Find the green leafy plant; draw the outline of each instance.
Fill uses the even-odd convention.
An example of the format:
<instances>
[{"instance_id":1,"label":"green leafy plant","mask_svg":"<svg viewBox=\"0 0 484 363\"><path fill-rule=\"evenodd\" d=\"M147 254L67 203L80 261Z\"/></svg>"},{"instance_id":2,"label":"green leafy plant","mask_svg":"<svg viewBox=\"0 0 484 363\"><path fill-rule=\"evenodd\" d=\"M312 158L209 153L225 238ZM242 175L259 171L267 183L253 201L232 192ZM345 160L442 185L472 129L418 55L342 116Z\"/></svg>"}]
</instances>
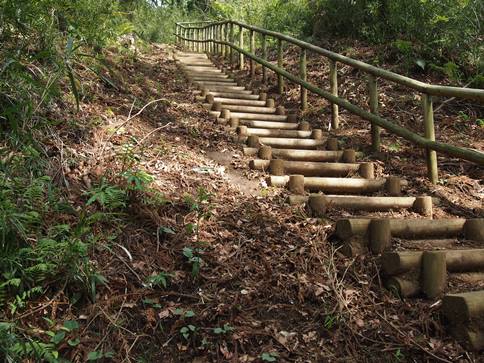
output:
<instances>
[{"instance_id":1,"label":"green leafy plant","mask_svg":"<svg viewBox=\"0 0 484 363\"><path fill-rule=\"evenodd\" d=\"M260 355L260 359L265 362L276 362L277 360L278 354L275 352L265 352Z\"/></svg>"},{"instance_id":2,"label":"green leafy plant","mask_svg":"<svg viewBox=\"0 0 484 363\"><path fill-rule=\"evenodd\" d=\"M111 211L126 208L127 204L127 196L126 192L117 186L112 185L108 183L106 179L103 178L98 186L86 192L89 198L86 204L88 206L96 202L100 205L103 209Z\"/></svg>"},{"instance_id":3,"label":"green leafy plant","mask_svg":"<svg viewBox=\"0 0 484 363\"><path fill-rule=\"evenodd\" d=\"M234 332L234 328L227 323L226 323L222 326L224 327L217 327L213 329L213 332L218 335L224 335L232 332L233 330Z\"/></svg>"},{"instance_id":4,"label":"green leafy plant","mask_svg":"<svg viewBox=\"0 0 484 363\"><path fill-rule=\"evenodd\" d=\"M173 275L165 272L159 272L161 273L148 277L147 282L150 286L155 287L161 287L166 288L170 277L174 276Z\"/></svg>"},{"instance_id":5,"label":"green leafy plant","mask_svg":"<svg viewBox=\"0 0 484 363\"><path fill-rule=\"evenodd\" d=\"M192 267L192 274L193 276L197 276L199 274L202 261L203 261L199 254L204 251L202 249L196 248L185 247L183 250L183 254L188 260Z\"/></svg>"}]
</instances>

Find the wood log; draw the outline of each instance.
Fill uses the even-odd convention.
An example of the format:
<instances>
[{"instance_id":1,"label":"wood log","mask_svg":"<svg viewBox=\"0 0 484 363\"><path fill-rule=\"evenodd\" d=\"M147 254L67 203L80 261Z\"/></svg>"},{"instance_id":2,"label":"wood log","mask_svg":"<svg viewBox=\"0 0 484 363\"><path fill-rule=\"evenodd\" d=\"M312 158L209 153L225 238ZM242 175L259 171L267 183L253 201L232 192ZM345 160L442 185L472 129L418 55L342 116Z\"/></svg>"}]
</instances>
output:
<instances>
[{"instance_id":1,"label":"wood log","mask_svg":"<svg viewBox=\"0 0 484 363\"><path fill-rule=\"evenodd\" d=\"M464 230L465 238L469 240L479 241L480 242L484 242L484 218L480 218L482 219L468 219L465 224L464 226Z\"/></svg>"},{"instance_id":2,"label":"wood log","mask_svg":"<svg viewBox=\"0 0 484 363\"><path fill-rule=\"evenodd\" d=\"M258 157L263 160L268 161L272 159L272 148L269 146L262 145L259 149L258 152Z\"/></svg>"},{"instance_id":3,"label":"wood log","mask_svg":"<svg viewBox=\"0 0 484 363\"><path fill-rule=\"evenodd\" d=\"M233 112L249 113L264 114L274 114L276 110L275 108L266 107L252 106L241 105L229 104L224 104L224 108L228 109Z\"/></svg>"},{"instance_id":4,"label":"wood log","mask_svg":"<svg viewBox=\"0 0 484 363\"><path fill-rule=\"evenodd\" d=\"M460 342L469 349L478 351L484 349L484 290L456 294L449 294L444 297L442 303L442 311L445 318L450 324L450 330L453 336Z\"/></svg>"},{"instance_id":5,"label":"wood log","mask_svg":"<svg viewBox=\"0 0 484 363\"><path fill-rule=\"evenodd\" d=\"M447 268L449 272L475 272L484 270L484 249L465 249L461 250L441 250L445 255ZM403 251L401 252L385 252L382 256L382 271L388 275L395 275L405 273L414 270L419 270L421 267L423 251Z\"/></svg>"},{"instance_id":6,"label":"wood log","mask_svg":"<svg viewBox=\"0 0 484 363\"><path fill-rule=\"evenodd\" d=\"M283 168L283 174L276 174L271 171L271 175L299 174L310 177L314 176L341 177L345 177L358 171L361 164L337 163L311 162L293 161L284 161L280 159L274 159L277 160L281 160Z\"/></svg>"},{"instance_id":7,"label":"wood log","mask_svg":"<svg viewBox=\"0 0 484 363\"><path fill-rule=\"evenodd\" d=\"M369 242L370 250L375 254L380 254L391 246L391 230L390 223L388 219L376 219L372 220L369 226Z\"/></svg>"},{"instance_id":8,"label":"wood log","mask_svg":"<svg viewBox=\"0 0 484 363\"><path fill-rule=\"evenodd\" d=\"M216 102L220 102L225 105L229 105L250 106L257 106L261 107L265 106L266 102L265 101L257 100L248 100L232 98L218 97L214 97L214 101Z\"/></svg>"},{"instance_id":9,"label":"wood log","mask_svg":"<svg viewBox=\"0 0 484 363\"><path fill-rule=\"evenodd\" d=\"M259 148L257 147L243 147L243 154L247 156L252 156L257 155Z\"/></svg>"},{"instance_id":10,"label":"wood log","mask_svg":"<svg viewBox=\"0 0 484 363\"><path fill-rule=\"evenodd\" d=\"M298 130L299 126L297 123L281 122L262 121L254 120L241 120L241 124L253 128L275 129L290 130Z\"/></svg>"},{"instance_id":11,"label":"wood log","mask_svg":"<svg viewBox=\"0 0 484 363\"><path fill-rule=\"evenodd\" d=\"M261 137L260 140L261 144L273 147L275 146L281 148L281 147L285 148L304 149L314 149L318 147L322 146L327 142L324 140L302 139L292 138L277 138Z\"/></svg>"},{"instance_id":12,"label":"wood log","mask_svg":"<svg viewBox=\"0 0 484 363\"><path fill-rule=\"evenodd\" d=\"M248 93L249 91L238 92L222 91L218 91L211 89L209 89L209 94L213 95L215 97L233 98L238 99L254 100L258 100L258 95L253 95L255 94ZM201 94L201 91L195 91L192 93L197 94Z\"/></svg>"},{"instance_id":13,"label":"wood log","mask_svg":"<svg viewBox=\"0 0 484 363\"><path fill-rule=\"evenodd\" d=\"M400 298L407 297L414 297L420 294L421 289L418 281L413 280L398 276L394 276L389 278L385 281L385 287L390 291Z\"/></svg>"},{"instance_id":14,"label":"wood log","mask_svg":"<svg viewBox=\"0 0 484 363\"><path fill-rule=\"evenodd\" d=\"M311 131L290 130L278 129L274 129L252 128L248 128L247 131L248 135L254 135L268 137L292 138L311 138L312 135Z\"/></svg>"},{"instance_id":15,"label":"wood log","mask_svg":"<svg viewBox=\"0 0 484 363\"><path fill-rule=\"evenodd\" d=\"M311 204L320 203L324 203L324 207L327 209L331 208L349 210L380 211L384 211L400 209L408 209L412 208L415 201L415 197L373 197L357 196L329 195L324 198L319 198ZM319 211L323 209L323 206L318 206Z\"/></svg>"},{"instance_id":16,"label":"wood log","mask_svg":"<svg viewBox=\"0 0 484 363\"><path fill-rule=\"evenodd\" d=\"M286 115L266 114L255 113L239 112L233 112L232 115L240 119L249 120L266 121L270 121L283 122L287 120L287 116Z\"/></svg>"},{"instance_id":17,"label":"wood log","mask_svg":"<svg viewBox=\"0 0 484 363\"><path fill-rule=\"evenodd\" d=\"M376 192L384 189L386 183L385 179L379 179L371 180L356 178L319 177L305 177L304 182L304 186L306 190L314 192L321 191L319 192L342 194L366 194ZM285 187L288 181L285 177L272 176L268 179L270 186L281 187ZM265 162L258 162L253 165L257 170L267 170L268 164L265 160ZM285 168L286 174L291 174L296 171L289 170Z\"/></svg>"},{"instance_id":18,"label":"wood log","mask_svg":"<svg viewBox=\"0 0 484 363\"><path fill-rule=\"evenodd\" d=\"M289 191L294 194L304 195L305 194L304 183L304 176L302 175L291 175L290 177L289 175L288 187Z\"/></svg>"},{"instance_id":19,"label":"wood log","mask_svg":"<svg viewBox=\"0 0 484 363\"><path fill-rule=\"evenodd\" d=\"M273 158L279 158L290 161L303 161L326 162L337 162L341 161L343 153L342 151L312 150L285 149L279 149L273 148Z\"/></svg>"},{"instance_id":20,"label":"wood log","mask_svg":"<svg viewBox=\"0 0 484 363\"><path fill-rule=\"evenodd\" d=\"M208 85L204 84L203 86L209 90L209 92L215 96L220 95L224 95L224 97L230 97L228 96L229 94L231 98L236 98L235 95L243 95L241 94L256 96L255 99L259 97L255 95L252 95L252 91L248 90L245 90L244 87L238 86L224 86Z\"/></svg>"},{"instance_id":21,"label":"wood log","mask_svg":"<svg viewBox=\"0 0 484 363\"><path fill-rule=\"evenodd\" d=\"M392 236L397 238L410 239L437 238L444 238L457 237L462 234L463 228L466 221L465 219L436 219L432 220L424 219L389 219L390 223ZM362 219L359 224L368 226L371 220L367 219ZM367 230L363 231L360 228L359 233L367 234ZM339 223L346 223L344 222L338 222Z\"/></svg>"},{"instance_id":22,"label":"wood log","mask_svg":"<svg viewBox=\"0 0 484 363\"><path fill-rule=\"evenodd\" d=\"M432 299L436 298L442 295L446 286L447 276L446 253L443 251L424 251L422 255L422 290L426 297Z\"/></svg>"}]
</instances>

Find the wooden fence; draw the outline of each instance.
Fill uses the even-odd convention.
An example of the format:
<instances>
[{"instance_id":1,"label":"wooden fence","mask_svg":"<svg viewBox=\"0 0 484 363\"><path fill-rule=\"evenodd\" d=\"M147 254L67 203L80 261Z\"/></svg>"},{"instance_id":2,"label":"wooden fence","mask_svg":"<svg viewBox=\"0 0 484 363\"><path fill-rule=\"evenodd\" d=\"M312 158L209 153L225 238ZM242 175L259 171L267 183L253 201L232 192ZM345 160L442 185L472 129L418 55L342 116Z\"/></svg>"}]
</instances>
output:
<instances>
[{"instance_id":1,"label":"wooden fence","mask_svg":"<svg viewBox=\"0 0 484 363\"><path fill-rule=\"evenodd\" d=\"M178 44L189 50L221 55L233 65L238 65L239 69L244 69L245 62L244 57L250 59L250 75L255 76L255 62L263 66L262 80L267 82L267 70L273 70L278 76L278 87L279 93L283 92L285 79L300 85L300 101L302 110L307 109L307 92L309 91L325 98L331 103L331 128L339 129L339 106L359 116L371 123L372 151L379 151L381 146L380 135L381 128L401 137L418 146L426 149L426 160L429 178L434 185L438 179L437 152L479 164L484 166L484 153L476 150L445 144L435 140L433 97L448 97L471 100L484 105L484 90L434 85L415 80L327 50L284 34L245 24L237 21L226 20L183 23L176 23L175 34ZM379 78L407 87L421 94L424 125L424 132L423 136L378 115L379 102L378 83ZM338 63L345 64L359 70L368 75L369 110L366 110L338 96ZM321 55L329 60L330 70L329 81L329 90L323 90L307 81L307 50ZM300 50L300 61L299 74L293 75L283 68L283 42L298 46ZM268 36L277 41L277 66L268 61L267 51ZM256 55L256 33L261 37L261 56ZM245 33L248 33L248 50L244 45Z\"/></svg>"}]
</instances>

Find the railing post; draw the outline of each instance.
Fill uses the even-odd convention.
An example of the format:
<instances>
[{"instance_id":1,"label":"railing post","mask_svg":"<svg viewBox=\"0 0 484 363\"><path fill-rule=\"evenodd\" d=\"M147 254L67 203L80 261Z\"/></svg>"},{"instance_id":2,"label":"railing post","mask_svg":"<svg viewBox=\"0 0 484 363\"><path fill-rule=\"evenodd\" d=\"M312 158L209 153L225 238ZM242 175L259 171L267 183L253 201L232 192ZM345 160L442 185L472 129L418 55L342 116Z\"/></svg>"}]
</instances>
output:
<instances>
[{"instance_id":1,"label":"railing post","mask_svg":"<svg viewBox=\"0 0 484 363\"><path fill-rule=\"evenodd\" d=\"M213 27L210 23L208 30L209 28L209 40L210 38L209 46L209 53L212 54L213 54L214 51L213 46L214 45L212 40L213 38Z\"/></svg>"},{"instance_id":2,"label":"railing post","mask_svg":"<svg viewBox=\"0 0 484 363\"><path fill-rule=\"evenodd\" d=\"M218 40L225 41L225 24L221 24L220 27L220 39ZM221 53L223 60L225 60L226 52L226 48L224 44L221 44L220 47Z\"/></svg>"},{"instance_id":3,"label":"railing post","mask_svg":"<svg viewBox=\"0 0 484 363\"><path fill-rule=\"evenodd\" d=\"M179 31L179 26L177 22L175 25L175 45L178 45L179 43L179 37L178 39Z\"/></svg>"},{"instance_id":4,"label":"railing post","mask_svg":"<svg viewBox=\"0 0 484 363\"><path fill-rule=\"evenodd\" d=\"M196 51L196 42L194 41L195 37L195 28L192 28L191 30L191 34L190 38L192 39L191 44L191 49L192 51Z\"/></svg>"},{"instance_id":5,"label":"railing post","mask_svg":"<svg viewBox=\"0 0 484 363\"><path fill-rule=\"evenodd\" d=\"M230 25L229 38L230 36L230 41L233 45L235 42L234 25L231 21ZM231 46L230 48L230 63L231 67L233 67L235 60L234 62L234 57L235 53L233 48Z\"/></svg>"},{"instance_id":6,"label":"railing post","mask_svg":"<svg viewBox=\"0 0 484 363\"><path fill-rule=\"evenodd\" d=\"M188 29L184 28L183 31L183 35L184 39L183 44L184 42L183 46L186 51L188 47L188 40L185 39L188 38Z\"/></svg>"},{"instance_id":7,"label":"railing post","mask_svg":"<svg viewBox=\"0 0 484 363\"><path fill-rule=\"evenodd\" d=\"M424 118L424 136L431 141L435 141L435 136L434 117L432 96L427 94L423 94L422 98ZM438 180L438 176L437 155L435 151L426 148L426 156L427 164L428 176L432 184L436 184Z\"/></svg>"},{"instance_id":8,"label":"railing post","mask_svg":"<svg viewBox=\"0 0 484 363\"><path fill-rule=\"evenodd\" d=\"M377 79L374 75L370 74L368 80L369 104L370 112L378 116L379 108L378 87L377 83ZM381 147L381 128L377 125L372 122L371 125L372 152L379 152Z\"/></svg>"},{"instance_id":9,"label":"railing post","mask_svg":"<svg viewBox=\"0 0 484 363\"><path fill-rule=\"evenodd\" d=\"M244 46L244 34L243 27L241 26L239 26L239 46L242 50ZM243 70L244 68L244 54L240 52L239 53L239 70Z\"/></svg>"},{"instance_id":10,"label":"railing post","mask_svg":"<svg viewBox=\"0 0 484 363\"><path fill-rule=\"evenodd\" d=\"M226 23L224 25L224 41L229 42L230 42L229 33L229 25L230 24ZM231 48L227 45L225 45L225 54L228 59L230 52L230 50Z\"/></svg>"},{"instance_id":11,"label":"railing post","mask_svg":"<svg viewBox=\"0 0 484 363\"><path fill-rule=\"evenodd\" d=\"M220 25L218 24L216 25L215 26L215 40L218 41L220 36ZM221 52L221 48L219 43L215 43L216 51L216 52L218 56Z\"/></svg>"},{"instance_id":12,"label":"railing post","mask_svg":"<svg viewBox=\"0 0 484 363\"><path fill-rule=\"evenodd\" d=\"M202 30L203 36L203 52L206 53L207 53L208 50L207 45L207 41L206 43L207 37L207 28L203 28Z\"/></svg>"},{"instance_id":13,"label":"railing post","mask_svg":"<svg viewBox=\"0 0 484 363\"><path fill-rule=\"evenodd\" d=\"M253 30L250 30L250 52L251 54L255 54L255 34ZM251 78L254 78L255 76L255 61L252 59L250 59L250 74Z\"/></svg>"},{"instance_id":14,"label":"railing post","mask_svg":"<svg viewBox=\"0 0 484 363\"><path fill-rule=\"evenodd\" d=\"M283 44L281 39L278 39L278 45L277 49L278 53L278 57L277 64L279 68L283 68ZM278 74L278 94L282 94L284 90L284 79L282 75Z\"/></svg>"},{"instance_id":15,"label":"railing post","mask_svg":"<svg viewBox=\"0 0 484 363\"><path fill-rule=\"evenodd\" d=\"M303 81L307 81L307 60L306 49L302 48L301 47L300 60L300 77ZM302 85L300 87L300 96L301 108L303 111L306 110L308 105L307 100L307 95L308 93L306 88Z\"/></svg>"},{"instance_id":16,"label":"railing post","mask_svg":"<svg viewBox=\"0 0 484 363\"><path fill-rule=\"evenodd\" d=\"M262 34L262 58L265 60L267 60L267 44L266 35L264 34ZM264 65L262 68L262 81L265 85L267 82L267 69Z\"/></svg>"},{"instance_id":17,"label":"railing post","mask_svg":"<svg viewBox=\"0 0 484 363\"><path fill-rule=\"evenodd\" d=\"M335 61L330 59L329 61L330 69L330 91L332 95L338 97L338 93L337 70L337 65ZM337 104L332 103L331 105L332 109L331 128L334 129L338 129L339 127L339 108Z\"/></svg>"}]
</instances>

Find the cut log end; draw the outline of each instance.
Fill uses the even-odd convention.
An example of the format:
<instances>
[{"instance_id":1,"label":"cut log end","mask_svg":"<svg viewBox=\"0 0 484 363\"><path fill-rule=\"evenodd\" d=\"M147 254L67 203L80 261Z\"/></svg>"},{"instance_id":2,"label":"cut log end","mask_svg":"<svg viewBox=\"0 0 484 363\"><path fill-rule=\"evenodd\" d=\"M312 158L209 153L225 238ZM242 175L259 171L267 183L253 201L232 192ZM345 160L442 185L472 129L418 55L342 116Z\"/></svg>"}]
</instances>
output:
<instances>
[{"instance_id":1,"label":"cut log end","mask_svg":"<svg viewBox=\"0 0 484 363\"><path fill-rule=\"evenodd\" d=\"M302 175L291 175L289 178L288 187L289 191L294 194L299 195L303 195L305 194L304 183L304 176Z\"/></svg>"}]
</instances>

